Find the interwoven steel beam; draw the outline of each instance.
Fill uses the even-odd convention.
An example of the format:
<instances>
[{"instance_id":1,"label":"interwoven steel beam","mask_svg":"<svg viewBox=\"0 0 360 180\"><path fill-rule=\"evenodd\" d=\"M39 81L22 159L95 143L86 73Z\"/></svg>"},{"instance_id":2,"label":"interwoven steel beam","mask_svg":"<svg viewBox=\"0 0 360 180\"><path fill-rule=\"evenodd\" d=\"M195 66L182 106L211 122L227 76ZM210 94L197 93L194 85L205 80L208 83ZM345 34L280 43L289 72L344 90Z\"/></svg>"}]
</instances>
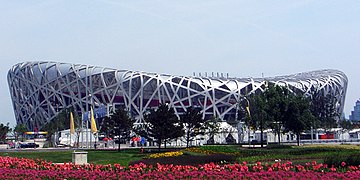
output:
<instances>
[{"instance_id":1,"label":"interwoven steel beam","mask_svg":"<svg viewBox=\"0 0 360 180\"><path fill-rule=\"evenodd\" d=\"M110 111L121 105L126 107L137 120L137 123L143 123L143 116L150 108L155 108L161 103L168 103L175 111L178 117L185 111L188 106L201 107L203 118L217 117L224 120L235 119L236 108L241 98L255 92L262 92L269 83L288 87L292 91L301 91L307 94L317 91L325 95L330 93L337 98L337 109L339 113L343 111L348 79L345 74L336 70L323 70L284 76L265 78L240 78L208 77L178 76L163 74L123 70L87 65L62 63L58 62L25 62L14 65L8 72L8 81L16 118L18 124L25 124L30 128L40 128L46 123L53 119L61 109L73 107L79 114L89 111L90 106L97 107L105 105Z\"/></svg>"}]
</instances>

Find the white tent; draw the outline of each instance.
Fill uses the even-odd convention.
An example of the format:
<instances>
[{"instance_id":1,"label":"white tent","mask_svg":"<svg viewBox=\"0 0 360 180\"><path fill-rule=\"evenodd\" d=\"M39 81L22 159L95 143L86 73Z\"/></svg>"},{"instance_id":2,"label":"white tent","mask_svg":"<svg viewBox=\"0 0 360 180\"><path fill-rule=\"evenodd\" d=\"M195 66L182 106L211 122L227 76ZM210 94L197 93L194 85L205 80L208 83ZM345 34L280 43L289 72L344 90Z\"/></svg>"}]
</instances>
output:
<instances>
[{"instance_id":1,"label":"white tent","mask_svg":"<svg viewBox=\"0 0 360 180\"><path fill-rule=\"evenodd\" d=\"M238 131L237 129L226 122L220 122L219 128L219 132L214 135L214 141L215 143L226 144L233 142L234 143L238 143Z\"/></svg>"}]
</instances>

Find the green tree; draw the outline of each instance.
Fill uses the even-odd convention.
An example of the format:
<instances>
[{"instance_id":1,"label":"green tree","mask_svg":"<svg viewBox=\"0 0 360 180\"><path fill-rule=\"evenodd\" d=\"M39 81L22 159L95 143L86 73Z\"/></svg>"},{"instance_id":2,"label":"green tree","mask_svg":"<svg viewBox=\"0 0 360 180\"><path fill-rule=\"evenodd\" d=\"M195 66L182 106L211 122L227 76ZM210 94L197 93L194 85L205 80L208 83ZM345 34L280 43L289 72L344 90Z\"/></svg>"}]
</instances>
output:
<instances>
[{"instance_id":1,"label":"green tree","mask_svg":"<svg viewBox=\"0 0 360 180\"><path fill-rule=\"evenodd\" d=\"M349 130L353 129L353 125L352 125L351 121L344 119L343 119L339 121L339 127L340 127L344 130Z\"/></svg>"},{"instance_id":2,"label":"green tree","mask_svg":"<svg viewBox=\"0 0 360 180\"><path fill-rule=\"evenodd\" d=\"M286 120L284 125L285 131L290 131L296 134L297 136L297 141L298 147L300 144L300 133L307 129L309 129L312 123L312 119L314 118L310 110L310 100L303 95L301 94L296 94L298 95L293 95L289 97L289 102L287 110L285 114L285 118Z\"/></svg>"},{"instance_id":3,"label":"green tree","mask_svg":"<svg viewBox=\"0 0 360 180\"><path fill-rule=\"evenodd\" d=\"M286 87L270 85L271 86L267 87L263 93L255 94L252 95L248 98L250 106L250 112L251 116L249 118L245 118L245 120L249 121L247 124L256 128L256 129L260 129L261 133L260 138L262 148L263 146L263 129L271 127L278 135L278 143L280 144L281 137L281 133L288 131L292 131L299 136L301 132L310 126L308 125L313 118L312 118L309 107L310 103L308 99L302 93L298 92L298 95L292 92ZM281 132L283 128L284 132Z\"/></svg>"},{"instance_id":4,"label":"green tree","mask_svg":"<svg viewBox=\"0 0 360 180\"><path fill-rule=\"evenodd\" d=\"M7 133L11 131L11 127L10 129L9 124L8 122L5 126L2 122L0 125L0 140L1 142L5 142L6 141Z\"/></svg>"},{"instance_id":5,"label":"green tree","mask_svg":"<svg viewBox=\"0 0 360 180\"><path fill-rule=\"evenodd\" d=\"M168 107L168 105L164 104L160 104L157 110L151 109L149 113L150 114L145 115L145 121L147 124L147 134L148 138L152 138L153 139L157 142L158 146L158 150L160 151L161 146L162 142L165 142L165 149L166 147L166 141L180 137L184 135L183 125L182 124L175 114L173 108Z\"/></svg>"},{"instance_id":6,"label":"green tree","mask_svg":"<svg viewBox=\"0 0 360 180\"><path fill-rule=\"evenodd\" d=\"M219 132L220 126L219 122L221 121L220 119L216 117L213 117L205 121L204 127L205 131L205 135L206 133L209 137L208 141L207 139L207 144L214 144L215 142L214 138L215 134Z\"/></svg>"},{"instance_id":7,"label":"green tree","mask_svg":"<svg viewBox=\"0 0 360 180\"><path fill-rule=\"evenodd\" d=\"M281 130L285 123L286 119L285 115L287 114L287 110L289 102L289 98L294 95L285 87L279 86L270 86L265 90L264 94L266 101L265 111L267 114L267 118L268 118L267 122L268 127L272 128L278 136L278 142L280 145L281 141Z\"/></svg>"},{"instance_id":8,"label":"green tree","mask_svg":"<svg viewBox=\"0 0 360 180\"><path fill-rule=\"evenodd\" d=\"M263 93L261 94L257 94L252 96L251 95L249 99L250 105L249 110L250 108L251 119L254 129L259 129L260 131L260 139L261 147L263 147L263 141L264 143L263 134L264 128L268 127L267 126L267 115L268 115L266 111L266 95L265 97Z\"/></svg>"},{"instance_id":9,"label":"green tree","mask_svg":"<svg viewBox=\"0 0 360 180\"><path fill-rule=\"evenodd\" d=\"M114 134L112 132L112 124L113 124L112 120L110 116L105 116L100 126L99 132L104 134L107 138L108 137L114 138Z\"/></svg>"},{"instance_id":10,"label":"green tree","mask_svg":"<svg viewBox=\"0 0 360 180\"><path fill-rule=\"evenodd\" d=\"M19 137L23 138L22 139L23 142L24 140L24 135L27 130L28 130L26 126L24 125L26 124L17 124L14 128L13 132L14 131L15 140L18 141Z\"/></svg>"},{"instance_id":11,"label":"green tree","mask_svg":"<svg viewBox=\"0 0 360 180\"><path fill-rule=\"evenodd\" d=\"M284 116L287 106L288 97L290 93L285 87L275 86L270 86L265 89L265 91L261 93L253 94L247 98L249 104L250 116L245 116L244 120L247 121L248 126L252 126L255 129L260 129L260 137L261 147L263 147L264 137L263 138L264 130L265 129L270 127L273 128L278 135L278 141L280 144L280 135L281 127L285 121ZM244 106L244 104L241 105Z\"/></svg>"},{"instance_id":12,"label":"green tree","mask_svg":"<svg viewBox=\"0 0 360 180\"><path fill-rule=\"evenodd\" d=\"M126 140L130 139L130 135L132 128L134 124L134 120L129 116L129 112L126 110L122 108L119 109L114 112L110 117L106 117L103 121L101 126L100 131L105 133L106 134L110 137L114 138L119 136L119 140L118 151L120 151L120 148L121 140Z\"/></svg>"},{"instance_id":13,"label":"green tree","mask_svg":"<svg viewBox=\"0 0 360 180\"><path fill-rule=\"evenodd\" d=\"M202 114L201 114L199 109L196 109L190 106L191 107L188 107L184 115L180 117L180 122L184 125L185 129L185 135L186 143L186 147L189 147L189 142L194 141L194 138L198 135L204 135L206 130L205 123L206 121L202 118Z\"/></svg>"},{"instance_id":14,"label":"green tree","mask_svg":"<svg viewBox=\"0 0 360 180\"><path fill-rule=\"evenodd\" d=\"M63 130L68 129L66 128L70 127L70 121L69 117L70 117L68 109L64 109L58 113L58 115L49 122L48 122L40 129L43 131L49 132L48 133L46 138L49 143L49 145L51 145L53 144L52 139L51 137L56 133Z\"/></svg>"},{"instance_id":15,"label":"green tree","mask_svg":"<svg viewBox=\"0 0 360 180\"><path fill-rule=\"evenodd\" d=\"M316 128L322 127L326 130L333 128L337 126L337 119L339 119L340 114L337 112L336 103L337 102L335 97L330 94L328 94L324 96L324 94L320 92L316 92L311 95L311 101L312 103L310 108L312 113L316 118L316 120L313 124L313 127Z\"/></svg>"},{"instance_id":16,"label":"green tree","mask_svg":"<svg viewBox=\"0 0 360 180\"><path fill-rule=\"evenodd\" d=\"M348 120L344 119L341 119L339 122L339 127L343 128L341 130L342 134L347 131L349 131L353 129L354 128L352 122Z\"/></svg>"}]
</instances>

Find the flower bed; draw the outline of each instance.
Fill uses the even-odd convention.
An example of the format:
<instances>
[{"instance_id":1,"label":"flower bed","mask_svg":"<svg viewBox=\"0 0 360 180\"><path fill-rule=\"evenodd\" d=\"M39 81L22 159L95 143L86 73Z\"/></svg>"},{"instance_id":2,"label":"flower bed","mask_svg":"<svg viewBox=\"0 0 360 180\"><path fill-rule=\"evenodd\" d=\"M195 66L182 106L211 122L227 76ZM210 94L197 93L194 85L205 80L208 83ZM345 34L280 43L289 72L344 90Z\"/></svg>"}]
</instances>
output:
<instances>
[{"instance_id":1,"label":"flower bed","mask_svg":"<svg viewBox=\"0 0 360 180\"><path fill-rule=\"evenodd\" d=\"M190 147L192 148L187 148L184 150L183 151L187 152L185 151L196 153L208 155L211 154L221 154L237 156L241 155L241 153L237 151L235 152L229 152L218 150L220 151L216 151L209 149L201 149L206 147L198 148L200 147Z\"/></svg>"},{"instance_id":2,"label":"flower bed","mask_svg":"<svg viewBox=\"0 0 360 180\"><path fill-rule=\"evenodd\" d=\"M145 158L153 158L168 157L174 157L183 155L183 152L179 151L175 151L173 152L169 152L159 153L155 153L148 156Z\"/></svg>"},{"instance_id":3,"label":"flower bed","mask_svg":"<svg viewBox=\"0 0 360 180\"><path fill-rule=\"evenodd\" d=\"M168 157L150 158L130 162L130 165L138 164L141 163L149 165L164 164L184 165L188 165L197 166L200 164L204 164L213 162L216 163L226 162L230 162L230 163L235 161L235 157L230 155L218 154L209 154L211 155L201 156L185 155L172 157Z\"/></svg>"},{"instance_id":4,"label":"flower bed","mask_svg":"<svg viewBox=\"0 0 360 180\"><path fill-rule=\"evenodd\" d=\"M338 167L329 166L324 164L319 164L314 161L303 165L294 165L290 162L269 164L262 164L259 162L254 165L249 165L245 162L241 163L218 165L220 164L210 163L196 166L184 165L163 165L159 164L155 165L137 164L125 167L118 164L100 165L89 164L85 165L75 165L71 163L55 164L41 160L35 160L22 158L4 157L0 157L0 179L265 179L354 179L359 179L360 175L360 166L347 166L345 162Z\"/></svg>"}]
</instances>

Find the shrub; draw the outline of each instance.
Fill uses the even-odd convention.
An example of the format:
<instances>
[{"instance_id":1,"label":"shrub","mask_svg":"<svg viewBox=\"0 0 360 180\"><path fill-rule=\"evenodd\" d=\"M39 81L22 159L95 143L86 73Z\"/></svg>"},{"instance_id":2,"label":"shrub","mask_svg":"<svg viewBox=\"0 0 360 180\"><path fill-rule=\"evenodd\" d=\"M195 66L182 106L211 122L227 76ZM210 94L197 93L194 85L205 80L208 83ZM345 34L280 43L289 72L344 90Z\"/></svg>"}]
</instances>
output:
<instances>
[{"instance_id":1,"label":"shrub","mask_svg":"<svg viewBox=\"0 0 360 180\"><path fill-rule=\"evenodd\" d=\"M270 144L265 147L268 149L290 149L293 147L290 145L284 145L274 144Z\"/></svg>"},{"instance_id":2,"label":"shrub","mask_svg":"<svg viewBox=\"0 0 360 180\"><path fill-rule=\"evenodd\" d=\"M204 155L215 154L221 154L228 155L239 156L241 153L239 149L231 148L227 148L223 146L217 146L219 147L212 146L214 147L208 146L204 146L200 147L195 147L187 148L184 150L182 151L187 152L196 153Z\"/></svg>"},{"instance_id":3,"label":"shrub","mask_svg":"<svg viewBox=\"0 0 360 180\"><path fill-rule=\"evenodd\" d=\"M185 165L196 165L209 163L213 162L214 163L229 162L233 162L235 161L235 157L230 155L220 154L210 154L212 155L203 156L199 156L187 155L171 157L162 157L156 158L146 159L135 161L128 163L131 165L142 163L149 165L164 164Z\"/></svg>"},{"instance_id":4,"label":"shrub","mask_svg":"<svg viewBox=\"0 0 360 180\"><path fill-rule=\"evenodd\" d=\"M213 145L209 146L203 146L197 147L199 150L206 151L214 153L223 153L227 154L228 153L230 154L234 153L238 153L242 150L238 147L240 146L228 145Z\"/></svg>"},{"instance_id":5,"label":"shrub","mask_svg":"<svg viewBox=\"0 0 360 180\"><path fill-rule=\"evenodd\" d=\"M359 166L360 164L360 154L350 154L346 155L342 154L333 154L335 155L327 156L324 159L324 163L329 165L333 165L336 167L342 166L341 165L342 162L346 162L347 165L354 166Z\"/></svg>"}]
</instances>

